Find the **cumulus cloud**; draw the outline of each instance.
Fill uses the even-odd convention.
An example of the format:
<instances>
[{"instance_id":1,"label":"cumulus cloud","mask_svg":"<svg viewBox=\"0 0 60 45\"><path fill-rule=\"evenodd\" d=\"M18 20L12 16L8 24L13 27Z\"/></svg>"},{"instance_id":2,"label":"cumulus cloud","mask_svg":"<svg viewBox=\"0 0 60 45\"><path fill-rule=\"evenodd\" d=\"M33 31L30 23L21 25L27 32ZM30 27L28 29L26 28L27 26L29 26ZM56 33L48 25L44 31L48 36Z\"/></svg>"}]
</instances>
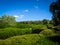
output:
<instances>
[{"instance_id":1,"label":"cumulus cloud","mask_svg":"<svg viewBox=\"0 0 60 45\"><path fill-rule=\"evenodd\" d=\"M20 17L18 15L14 15L15 19L16 18Z\"/></svg>"},{"instance_id":2,"label":"cumulus cloud","mask_svg":"<svg viewBox=\"0 0 60 45\"><path fill-rule=\"evenodd\" d=\"M25 16L23 15L14 15L15 18L23 18Z\"/></svg>"}]
</instances>

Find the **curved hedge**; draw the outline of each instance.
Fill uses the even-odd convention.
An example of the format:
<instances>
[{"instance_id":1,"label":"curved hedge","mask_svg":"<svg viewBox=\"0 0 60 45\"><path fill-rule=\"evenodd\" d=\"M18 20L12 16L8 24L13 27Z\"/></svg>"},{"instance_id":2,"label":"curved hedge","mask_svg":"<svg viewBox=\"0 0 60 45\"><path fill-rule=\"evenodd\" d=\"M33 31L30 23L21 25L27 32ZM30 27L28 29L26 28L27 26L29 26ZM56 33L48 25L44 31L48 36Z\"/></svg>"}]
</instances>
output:
<instances>
[{"instance_id":1,"label":"curved hedge","mask_svg":"<svg viewBox=\"0 0 60 45\"><path fill-rule=\"evenodd\" d=\"M55 34L53 30L47 29L40 32L40 34L42 34L46 36L54 35Z\"/></svg>"},{"instance_id":2,"label":"curved hedge","mask_svg":"<svg viewBox=\"0 0 60 45\"><path fill-rule=\"evenodd\" d=\"M28 28L21 29L19 28L3 28L5 29L1 29L0 32L0 39L4 39L14 36L26 34L31 34L32 30Z\"/></svg>"},{"instance_id":3,"label":"curved hedge","mask_svg":"<svg viewBox=\"0 0 60 45\"><path fill-rule=\"evenodd\" d=\"M48 40L47 38L40 34L30 34L28 35L16 36L3 40L0 40L0 45L59 45L59 43Z\"/></svg>"}]
</instances>

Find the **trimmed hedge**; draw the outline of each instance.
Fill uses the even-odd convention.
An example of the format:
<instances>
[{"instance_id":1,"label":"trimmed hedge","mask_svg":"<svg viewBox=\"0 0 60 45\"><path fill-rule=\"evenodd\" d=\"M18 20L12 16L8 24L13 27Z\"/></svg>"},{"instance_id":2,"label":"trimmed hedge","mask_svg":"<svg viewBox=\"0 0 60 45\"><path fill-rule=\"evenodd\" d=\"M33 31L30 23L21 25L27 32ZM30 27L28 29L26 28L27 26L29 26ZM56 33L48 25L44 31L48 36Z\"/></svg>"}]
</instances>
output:
<instances>
[{"instance_id":1,"label":"trimmed hedge","mask_svg":"<svg viewBox=\"0 0 60 45\"><path fill-rule=\"evenodd\" d=\"M0 32L0 39L5 39L13 36L26 34L31 34L32 30L28 28L21 29L19 28L3 28L5 29L1 29Z\"/></svg>"},{"instance_id":2,"label":"trimmed hedge","mask_svg":"<svg viewBox=\"0 0 60 45\"><path fill-rule=\"evenodd\" d=\"M20 28L31 28L31 25L29 24L17 24L17 26L15 27Z\"/></svg>"},{"instance_id":3,"label":"trimmed hedge","mask_svg":"<svg viewBox=\"0 0 60 45\"><path fill-rule=\"evenodd\" d=\"M46 36L54 35L55 34L53 30L47 29L40 32L40 34L42 34Z\"/></svg>"},{"instance_id":4,"label":"trimmed hedge","mask_svg":"<svg viewBox=\"0 0 60 45\"><path fill-rule=\"evenodd\" d=\"M40 31L42 29L43 30L48 28L46 26L41 24L40 25L30 24L32 25L26 24L23 25L23 24L18 25L21 27L19 28L15 28L9 27L11 28L6 28L0 29L0 39L4 39L14 36L18 35L31 34L33 31L36 32L35 30L38 29L40 29L36 31Z\"/></svg>"},{"instance_id":5,"label":"trimmed hedge","mask_svg":"<svg viewBox=\"0 0 60 45\"><path fill-rule=\"evenodd\" d=\"M40 34L30 34L28 35L16 36L3 40L0 40L0 45L59 45L59 43L58 42L54 42L49 40L44 36Z\"/></svg>"}]
</instances>

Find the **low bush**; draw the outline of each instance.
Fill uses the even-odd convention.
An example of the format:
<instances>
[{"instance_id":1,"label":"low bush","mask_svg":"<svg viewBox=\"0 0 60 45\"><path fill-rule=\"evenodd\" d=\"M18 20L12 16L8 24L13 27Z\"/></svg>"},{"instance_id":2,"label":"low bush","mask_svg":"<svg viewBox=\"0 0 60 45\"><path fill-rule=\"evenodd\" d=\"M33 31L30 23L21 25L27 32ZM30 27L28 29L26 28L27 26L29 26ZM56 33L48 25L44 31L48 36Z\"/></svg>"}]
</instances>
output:
<instances>
[{"instance_id":1,"label":"low bush","mask_svg":"<svg viewBox=\"0 0 60 45\"><path fill-rule=\"evenodd\" d=\"M19 28L3 28L5 29L1 29L0 32L0 39L5 39L13 36L26 34L32 34L30 33L33 31L28 28L21 29Z\"/></svg>"},{"instance_id":2,"label":"low bush","mask_svg":"<svg viewBox=\"0 0 60 45\"><path fill-rule=\"evenodd\" d=\"M52 24L48 24L47 27L48 29L52 29L52 27L54 27Z\"/></svg>"},{"instance_id":3,"label":"low bush","mask_svg":"<svg viewBox=\"0 0 60 45\"><path fill-rule=\"evenodd\" d=\"M48 28L44 25L40 24L41 25L31 25L32 29L42 29L43 30Z\"/></svg>"},{"instance_id":4,"label":"low bush","mask_svg":"<svg viewBox=\"0 0 60 45\"><path fill-rule=\"evenodd\" d=\"M28 34L28 35L16 36L3 40L0 40L0 45L59 45L59 43L48 40L47 37L46 37L41 34Z\"/></svg>"},{"instance_id":5,"label":"low bush","mask_svg":"<svg viewBox=\"0 0 60 45\"><path fill-rule=\"evenodd\" d=\"M53 30L47 29L40 32L40 34L42 34L46 36L54 35L55 34Z\"/></svg>"},{"instance_id":6,"label":"low bush","mask_svg":"<svg viewBox=\"0 0 60 45\"><path fill-rule=\"evenodd\" d=\"M30 28L31 26L27 24L17 24L17 26L15 27L20 28Z\"/></svg>"},{"instance_id":7,"label":"low bush","mask_svg":"<svg viewBox=\"0 0 60 45\"><path fill-rule=\"evenodd\" d=\"M46 29L48 28L44 25L40 24L35 25L37 24L32 24L31 27L32 29L32 33L37 33L37 34Z\"/></svg>"}]
</instances>

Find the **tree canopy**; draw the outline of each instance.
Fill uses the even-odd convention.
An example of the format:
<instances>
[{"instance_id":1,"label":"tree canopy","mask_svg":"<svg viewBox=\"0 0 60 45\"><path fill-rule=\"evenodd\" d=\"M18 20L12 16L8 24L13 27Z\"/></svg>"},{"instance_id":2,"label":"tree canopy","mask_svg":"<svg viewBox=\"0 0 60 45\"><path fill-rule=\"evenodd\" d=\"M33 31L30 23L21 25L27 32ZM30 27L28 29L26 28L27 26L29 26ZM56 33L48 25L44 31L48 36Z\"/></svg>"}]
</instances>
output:
<instances>
[{"instance_id":1,"label":"tree canopy","mask_svg":"<svg viewBox=\"0 0 60 45\"><path fill-rule=\"evenodd\" d=\"M0 28L8 26L10 27L11 26L15 26L16 24L16 22L15 17L11 16L7 16L5 13L1 18L0 16Z\"/></svg>"},{"instance_id":2,"label":"tree canopy","mask_svg":"<svg viewBox=\"0 0 60 45\"><path fill-rule=\"evenodd\" d=\"M56 26L60 24L60 0L55 1L57 2L52 2L50 5L50 11L53 15L52 19L54 23L55 27Z\"/></svg>"}]
</instances>

